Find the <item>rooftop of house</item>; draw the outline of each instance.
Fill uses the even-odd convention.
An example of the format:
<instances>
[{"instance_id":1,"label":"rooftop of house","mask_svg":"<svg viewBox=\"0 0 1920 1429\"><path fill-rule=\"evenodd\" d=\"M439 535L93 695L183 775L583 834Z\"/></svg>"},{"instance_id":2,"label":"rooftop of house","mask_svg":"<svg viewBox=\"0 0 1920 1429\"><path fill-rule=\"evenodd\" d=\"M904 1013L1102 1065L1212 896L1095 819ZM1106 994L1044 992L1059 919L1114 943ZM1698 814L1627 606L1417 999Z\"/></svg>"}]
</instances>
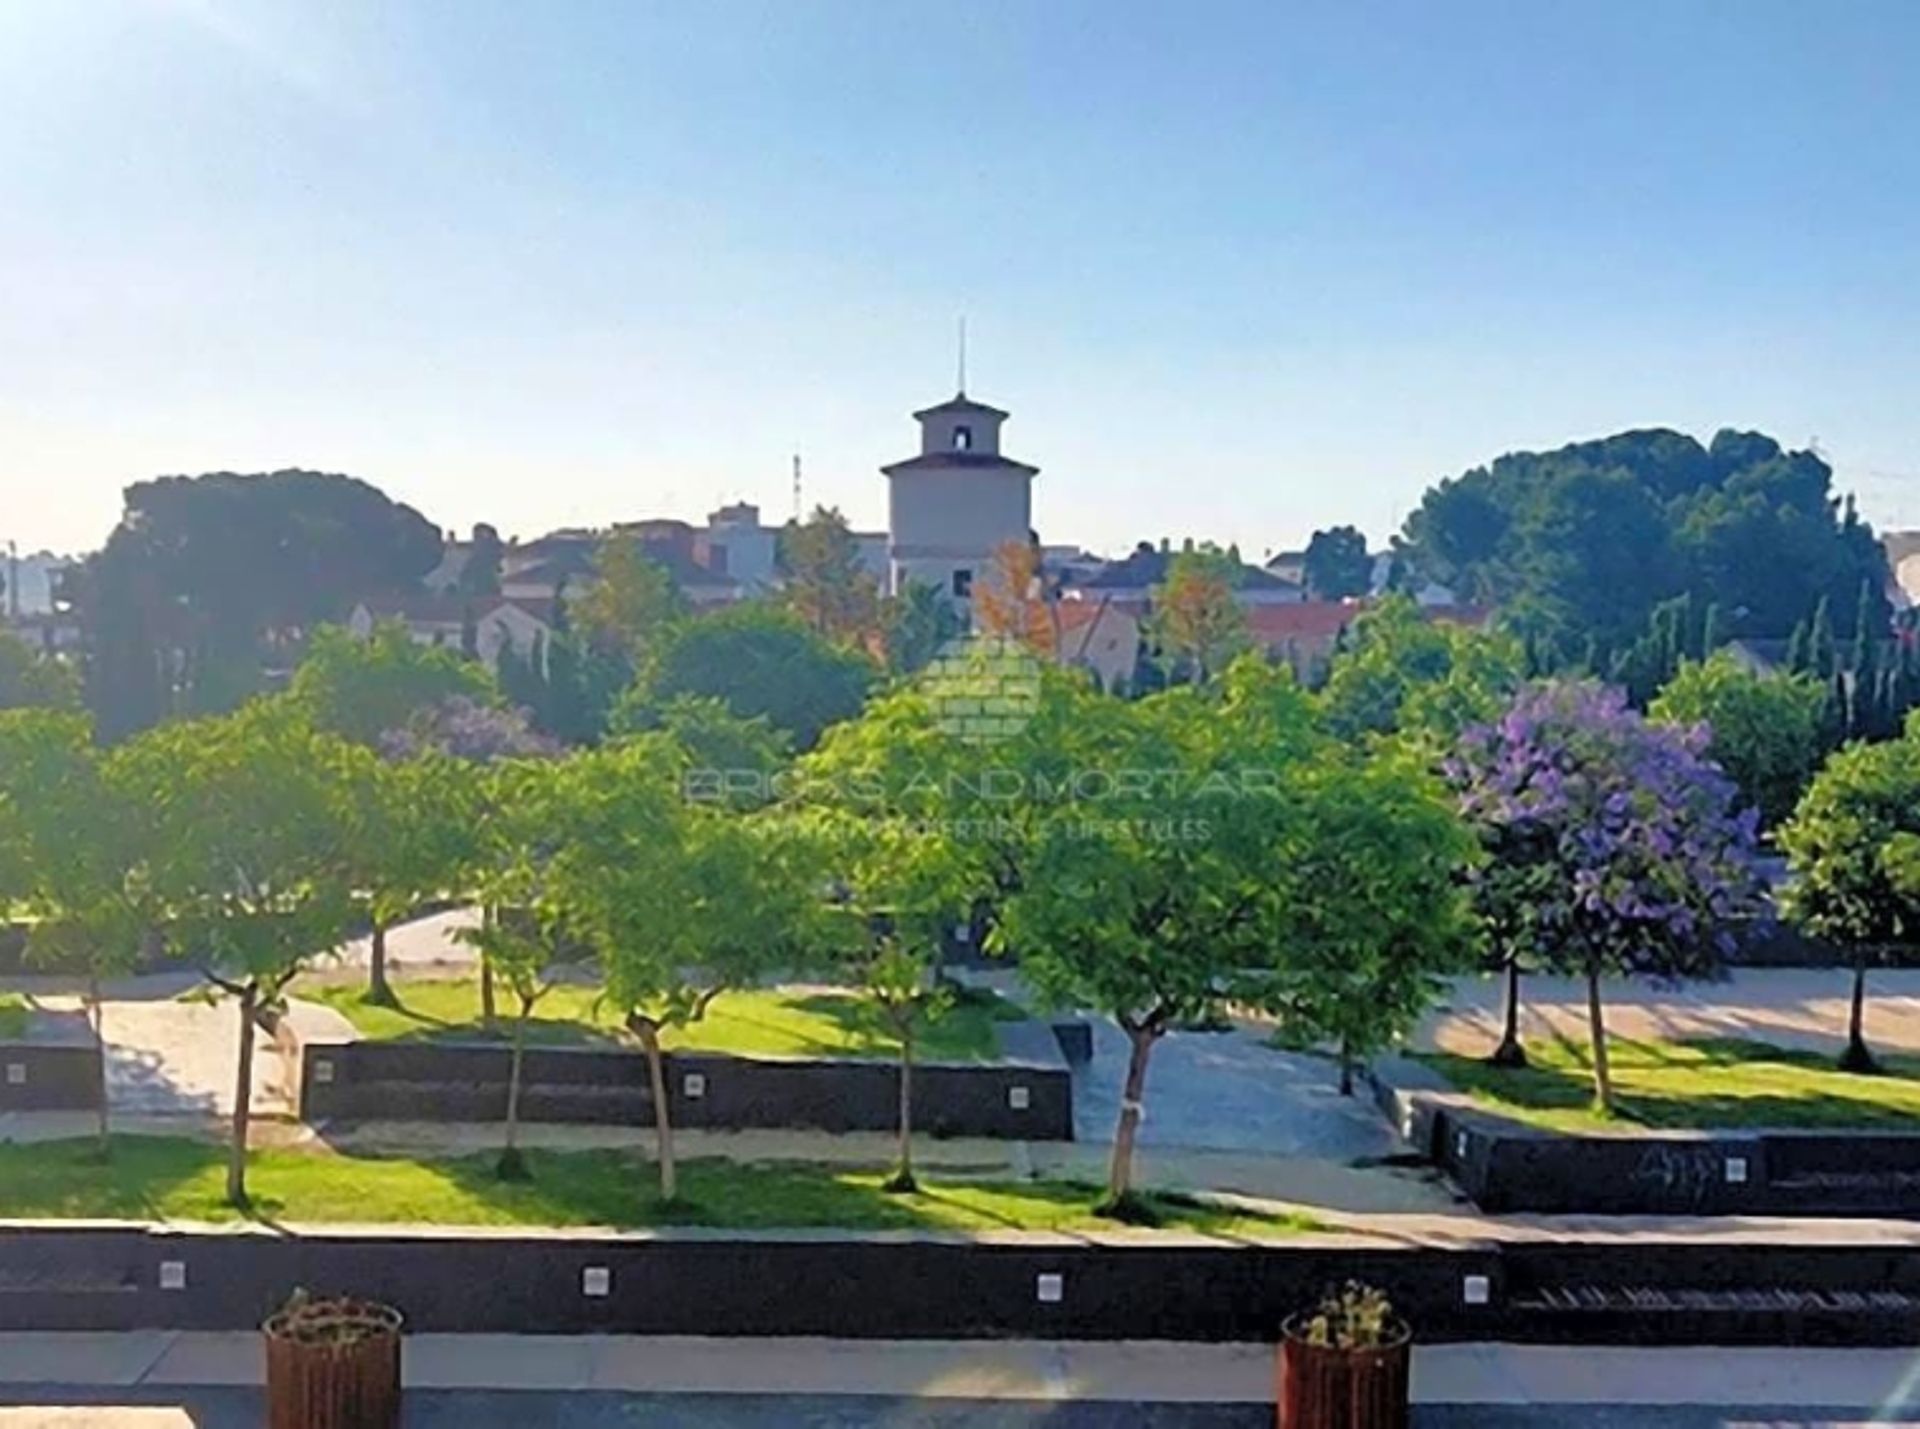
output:
<instances>
[{"instance_id":1,"label":"rooftop of house","mask_svg":"<svg viewBox=\"0 0 1920 1429\"><path fill-rule=\"evenodd\" d=\"M1109 562L1096 572L1074 582L1078 587L1091 591L1139 590L1160 584L1165 580L1168 568L1177 552L1142 543L1125 558ZM1242 563L1237 576L1240 589L1283 591L1298 591L1298 585L1268 571Z\"/></svg>"}]
</instances>

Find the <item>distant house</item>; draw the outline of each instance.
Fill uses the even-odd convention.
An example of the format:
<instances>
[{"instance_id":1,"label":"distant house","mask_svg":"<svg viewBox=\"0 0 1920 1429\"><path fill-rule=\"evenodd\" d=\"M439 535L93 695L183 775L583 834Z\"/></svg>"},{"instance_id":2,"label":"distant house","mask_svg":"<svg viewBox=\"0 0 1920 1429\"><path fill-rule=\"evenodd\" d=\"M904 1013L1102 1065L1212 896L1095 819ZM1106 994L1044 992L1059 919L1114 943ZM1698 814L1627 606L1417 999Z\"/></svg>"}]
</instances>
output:
<instances>
[{"instance_id":1,"label":"distant house","mask_svg":"<svg viewBox=\"0 0 1920 1429\"><path fill-rule=\"evenodd\" d=\"M0 631L4 631L39 652L50 655L78 655L83 642L83 633L78 619L70 613L47 611L37 611L10 617L0 611Z\"/></svg>"},{"instance_id":2,"label":"distant house","mask_svg":"<svg viewBox=\"0 0 1920 1429\"><path fill-rule=\"evenodd\" d=\"M1309 682L1319 679L1325 672L1339 638L1367 609L1365 601L1309 601L1249 608L1247 614L1249 633L1256 644L1273 660L1289 664L1299 679Z\"/></svg>"},{"instance_id":3,"label":"distant house","mask_svg":"<svg viewBox=\"0 0 1920 1429\"><path fill-rule=\"evenodd\" d=\"M1103 600L1142 615L1151 603L1151 591L1164 581L1177 551L1142 542L1124 559L1107 562L1083 576L1070 573L1065 593L1071 598L1098 601ZM1302 586L1261 568L1242 564L1236 576L1235 594L1241 604L1249 608L1302 602L1306 596Z\"/></svg>"},{"instance_id":4,"label":"distant house","mask_svg":"<svg viewBox=\"0 0 1920 1429\"><path fill-rule=\"evenodd\" d=\"M772 574L774 532L757 526L757 509L750 507L725 508L715 516L731 514L735 524L701 529L679 520L656 519L620 524L607 531L575 529L556 531L533 541L509 546L502 553L501 594L512 600L552 601L563 592L574 598L592 584L595 555L602 541L610 537L635 541L647 557L665 569L682 595L696 610L733 603L759 588ZM749 572L744 579L731 570L737 560ZM746 525L749 512L754 526Z\"/></svg>"},{"instance_id":5,"label":"distant house","mask_svg":"<svg viewBox=\"0 0 1920 1429\"><path fill-rule=\"evenodd\" d=\"M1132 685L1141 646L1141 623L1137 616L1109 601L1070 600L1058 603L1061 663L1091 671L1102 689L1111 692L1123 692Z\"/></svg>"},{"instance_id":6,"label":"distant house","mask_svg":"<svg viewBox=\"0 0 1920 1429\"><path fill-rule=\"evenodd\" d=\"M473 655L497 673L503 653L510 650L524 659L544 650L554 634L552 602L499 597L468 601L457 597L431 594L411 598L368 600L357 604L346 622L346 629L358 639L369 639L378 624L392 620L403 625L416 644L463 652L471 629Z\"/></svg>"}]
</instances>

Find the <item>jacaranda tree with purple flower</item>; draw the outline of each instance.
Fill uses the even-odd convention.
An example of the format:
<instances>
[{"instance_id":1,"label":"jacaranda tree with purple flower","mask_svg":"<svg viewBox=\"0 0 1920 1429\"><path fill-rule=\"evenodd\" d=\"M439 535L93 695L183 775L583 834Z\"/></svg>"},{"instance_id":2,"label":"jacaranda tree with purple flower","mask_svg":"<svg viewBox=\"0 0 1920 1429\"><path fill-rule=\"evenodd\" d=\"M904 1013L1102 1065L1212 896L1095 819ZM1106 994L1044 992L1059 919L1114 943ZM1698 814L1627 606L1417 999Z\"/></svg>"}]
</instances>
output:
<instances>
[{"instance_id":1,"label":"jacaranda tree with purple flower","mask_svg":"<svg viewBox=\"0 0 1920 1429\"><path fill-rule=\"evenodd\" d=\"M1731 947L1731 922L1762 910L1764 885L1756 863L1756 815L1751 808L1737 813L1735 785L1705 754L1706 728L1651 725L1628 707L1621 692L1589 681L1554 681L1525 686L1500 719L1465 731L1446 769L1488 858L1468 874L1483 918L1509 958L1525 953L1551 969L1586 979L1596 1105L1614 1111L1601 992L1602 976L1642 974L1671 980L1712 974Z\"/></svg>"}]
</instances>

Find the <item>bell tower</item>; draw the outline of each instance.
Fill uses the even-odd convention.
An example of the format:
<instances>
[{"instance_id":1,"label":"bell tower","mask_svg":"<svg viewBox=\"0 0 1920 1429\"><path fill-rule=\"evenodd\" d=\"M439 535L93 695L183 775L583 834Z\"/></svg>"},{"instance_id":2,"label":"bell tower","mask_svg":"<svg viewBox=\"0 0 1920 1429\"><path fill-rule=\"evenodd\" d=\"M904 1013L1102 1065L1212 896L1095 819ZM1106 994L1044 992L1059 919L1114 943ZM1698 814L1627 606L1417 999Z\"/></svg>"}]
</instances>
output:
<instances>
[{"instance_id":1,"label":"bell tower","mask_svg":"<svg viewBox=\"0 0 1920 1429\"><path fill-rule=\"evenodd\" d=\"M1039 468L1007 457L1001 450L1001 428L1009 413L969 398L962 389L953 399L912 414L920 426L920 454L882 468L889 481L889 584L896 594L913 582L933 586L965 609L976 579L986 576L996 550L1008 541L1026 543L1031 537L1031 483Z\"/></svg>"}]
</instances>

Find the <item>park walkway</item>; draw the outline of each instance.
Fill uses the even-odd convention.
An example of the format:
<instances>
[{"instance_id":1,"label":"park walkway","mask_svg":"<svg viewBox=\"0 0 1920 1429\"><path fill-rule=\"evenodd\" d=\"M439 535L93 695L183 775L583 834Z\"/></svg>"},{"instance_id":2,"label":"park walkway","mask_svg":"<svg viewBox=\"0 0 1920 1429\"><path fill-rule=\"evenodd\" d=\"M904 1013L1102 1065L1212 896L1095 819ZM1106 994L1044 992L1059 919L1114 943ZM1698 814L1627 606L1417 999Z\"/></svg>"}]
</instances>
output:
<instances>
[{"instance_id":1,"label":"park walkway","mask_svg":"<svg viewBox=\"0 0 1920 1429\"><path fill-rule=\"evenodd\" d=\"M592 1427L645 1423L665 1429L1088 1429L1117 1424L1149 1429L1250 1429L1271 1424L1272 1351L1267 1345L1037 1342L861 1342L820 1340L426 1335L408 1343L409 1425ZM1631 1349L1448 1345L1417 1349L1413 1385L1418 1429L1555 1429L1844 1424L1911 1425L1920 1421L1914 1354L1904 1350ZM258 1422L259 1341L253 1334L0 1334L0 1407L0 1426L86 1425L106 1429L220 1429Z\"/></svg>"}]
</instances>

